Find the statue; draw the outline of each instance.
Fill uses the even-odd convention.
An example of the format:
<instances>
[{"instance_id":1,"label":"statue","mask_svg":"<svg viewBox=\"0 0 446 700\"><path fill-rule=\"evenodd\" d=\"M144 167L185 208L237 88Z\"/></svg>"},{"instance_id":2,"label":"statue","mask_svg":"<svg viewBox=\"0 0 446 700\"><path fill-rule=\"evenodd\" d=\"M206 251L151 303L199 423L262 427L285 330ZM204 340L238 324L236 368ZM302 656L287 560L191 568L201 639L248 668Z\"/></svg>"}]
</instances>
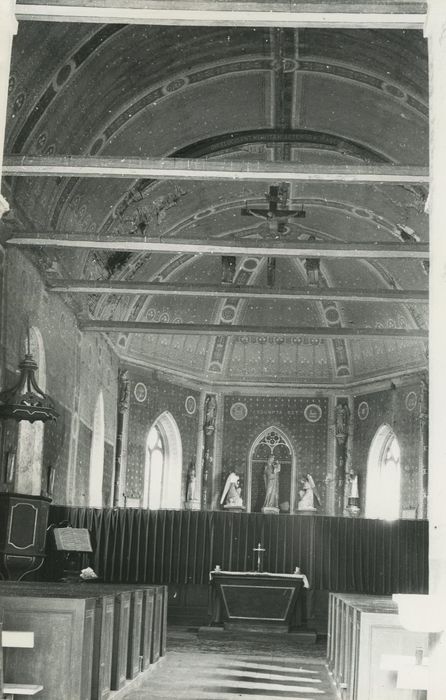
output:
<instances>
[{"instance_id":1,"label":"statue","mask_svg":"<svg viewBox=\"0 0 446 700\"><path fill-rule=\"evenodd\" d=\"M281 468L279 462L275 459L274 455L270 455L265 466L264 470L265 496L264 504L262 508L262 512L267 513L278 513L279 509L278 505L279 499L279 476Z\"/></svg>"},{"instance_id":2,"label":"statue","mask_svg":"<svg viewBox=\"0 0 446 700\"><path fill-rule=\"evenodd\" d=\"M120 413L124 413L129 409L130 405L130 381L128 371L120 369L119 371L118 380L119 391L118 406Z\"/></svg>"},{"instance_id":3,"label":"statue","mask_svg":"<svg viewBox=\"0 0 446 700\"><path fill-rule=\"evenodd\" d=\"M359 499L358 478L358 474L351 470L347 474L347 503L346 510L350 515L355 516L359 514L360 510Z\"/></svg>"},{"instance_id":4,"label":"statue","mask_svg":"<svg viewBox=\"0 0 446 700\"><path fill-rule=\"evenodd\" d=\"M215 427L215 418L217 406L215 396L210 395L206 398L205 407L205 417L204 428L206 433L210 434L214 431Z\"/></svg>"},{"instance_id":5,"label":"statue","mask_svg":"<svg viewBox=\"0 0 446 700\"><path fill-rule=\"evenodd\" d=\"M313 478L310 474L306 474L305 476L301 481L301 488L299 491L299 499L297 507L297 511L316 511L315 502L320 506L320 501Z\"/></svg>"},{"instance_id":6,"label":"statue","mask_svg":"<svg viewBox=\"0 0 446 700\"><path fill-rule=\"evenodd\" d=\"M348 424L350 412L347 403L338 403L335 408L335 431L336 439L341 446L345 441L348 435Z\"/></svg>"},{"instance_id":7,"label":"statue","mask_svg":"<svg viewBox=\"0 0 446 700\"><path fill-rule=\"evenodd\" d=\"M240 478L233 470L227 477L220 503L226 509L230 509L238 511L244 510L243 501L241 495Z\"/></svg>"},{"instance_id":8,"label":"statue","mask_svg":"<svg viewBox=\"0 0 446 700\"><path fill-rule=\"evenodd\" d=\"M190 464L187 476L186 500L185 505L186 510L199 510L200 506L199 502L196 496L196 473L195 462L192 461Z\"/></svg>"},{"instance_id":9,"label":"statue","mask_svg":"<svg viewBox=\"0 0 446 700\"><path fill-rule=\"evenodd\" d=\"M196 479L196 472L194 463L192 463L189 470L188 474L187 493L187 501L191 501L195 499Z\"/></svg>"}]
</instances>

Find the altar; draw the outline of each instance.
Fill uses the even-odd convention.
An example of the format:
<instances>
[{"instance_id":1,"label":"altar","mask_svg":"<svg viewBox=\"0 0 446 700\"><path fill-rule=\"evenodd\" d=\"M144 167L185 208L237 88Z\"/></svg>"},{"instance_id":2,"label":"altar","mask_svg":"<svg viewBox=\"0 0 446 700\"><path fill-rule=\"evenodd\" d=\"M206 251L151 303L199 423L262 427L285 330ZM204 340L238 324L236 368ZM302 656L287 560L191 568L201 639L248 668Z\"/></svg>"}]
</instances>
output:
<instances>
[{"instance_id":1,"label":"altar","mask_svg":"<svg viewBox=\"0 0 446 700\"><path fill-rule=\"evenodd\" d=\"M301 598L303 589L309 587L307 577L300 573L289 574L252 571L246 572L223 571L215 568L210 574L210 580L212 588L211 605L211 625L223 624L225 629L251 629L258 630L265 627L270 631L290 631L297 604Z\"/></svg>"}]
</instances>

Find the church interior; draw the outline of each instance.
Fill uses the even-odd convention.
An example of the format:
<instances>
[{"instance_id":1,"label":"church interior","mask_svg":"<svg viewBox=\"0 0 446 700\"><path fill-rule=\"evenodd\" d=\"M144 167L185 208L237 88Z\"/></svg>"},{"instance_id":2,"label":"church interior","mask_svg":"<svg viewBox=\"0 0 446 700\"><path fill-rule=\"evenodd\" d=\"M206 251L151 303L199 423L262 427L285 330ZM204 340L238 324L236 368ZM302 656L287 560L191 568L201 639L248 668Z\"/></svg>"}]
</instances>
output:
<instances>
[{"instance_id":1,"label":"church interior","mask_svg":"<svg viewBox=\"0 0 446 700\"><path fill-rule=\"evenodd\" d=\"M58 615L92 616L91 644L102 645L108 609L115 610L108 656L112 679L98 680L103 666L93 657L90 685L63 690L63 698L155 698L306 697L406 700L426 697L426 685L404 685L398 664L383 667L382 654L428 655L432 634L405 629L391 595L429 593L429 257L429 57L424 2L340 2L248 2L251 11L270 12L270 21L249 22L237 3L128 0L20 2L5 2L10 38L1 50L6 63L0 266L0 601L4 630L35 632L35 649L4 649L4 682L42 684L36 698L61 698L56 669L45 675L49 652L37 635L50 598ZM172 653L184 676L181 686L166 677L166 630L192 654L191 630L196 630L203 668L226 644L270 660L270 682L226 686L187 694L187 664L176 647ZM295 658L326 668L322 689L285 680ZM99 582L58 583L69 563L93 568ZM117 648L137 618L140 631L120 677ZM141 622L150 605L157 635L145 667ZM62 529L74 530L71 559L55 536ZM216 19L199 23L193 9L216 11ZM325 21L321 14L339 9L346 21ZM23 655L32 652L41 660L23 670ZM370 663L365 673L359 644L366 645ZM218 19L219 10L235 13L232 19ZM321 15L306 22L299 12ZM62 617L53 624L61 635ZM54 655L62 637L54 636Z\"/></svg>"}]
</instances>

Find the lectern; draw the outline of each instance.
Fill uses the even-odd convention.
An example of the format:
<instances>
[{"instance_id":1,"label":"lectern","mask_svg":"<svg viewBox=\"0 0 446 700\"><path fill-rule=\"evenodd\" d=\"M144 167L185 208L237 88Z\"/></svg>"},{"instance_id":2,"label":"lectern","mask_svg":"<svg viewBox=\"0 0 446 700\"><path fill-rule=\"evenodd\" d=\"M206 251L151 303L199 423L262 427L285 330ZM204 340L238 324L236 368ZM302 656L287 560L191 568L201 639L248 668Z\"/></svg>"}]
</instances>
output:
<instances>
[{"instance_id":1,"label":"lectern","mask_svg":"<svg viewBox=\"0 0 446 700\"><path fill-rule=\"evenodd\" d=\"M63 571L63 578L67 580L79 580L81 572L81 555L92 552L89 531L83 528L61 527L53 528L54 541L55 547L61 560Z\"/></svg>"}]
</instances>

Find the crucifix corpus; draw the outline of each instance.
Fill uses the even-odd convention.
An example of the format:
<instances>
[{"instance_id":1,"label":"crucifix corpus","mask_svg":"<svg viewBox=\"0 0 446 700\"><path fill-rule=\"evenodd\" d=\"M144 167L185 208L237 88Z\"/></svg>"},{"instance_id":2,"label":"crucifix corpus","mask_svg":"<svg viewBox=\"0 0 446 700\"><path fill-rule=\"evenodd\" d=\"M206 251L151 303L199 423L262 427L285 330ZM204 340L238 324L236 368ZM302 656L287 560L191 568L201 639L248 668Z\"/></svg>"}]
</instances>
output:
<instances>
[{"instance_id":1,"label":"crucifix corpus","mask_svg":"<svg viewBox=\"0 0 446 700\"><path fill-rule=\"evenodd\" d=\"M257 572L263 572L263 555L266 550L262 547L260 542L259 542L256 548L252 549L255 554L257 551Z\"/></svg>"},{"instance_id":2,"label":"crucifix corpus","mask_svg":"<svg viewBox=\"0 0 446 700\"><path fill-rule=\"evenodd\" d=\"M302 204L301 208L294 210L287 207L287 203L289 199L289 183L281 183L278 185L270 185L269 192L265 194L269 204L268 209L249 207L245 201L245 207L241 209L242 216L253 216L262 219L267 223L267 232L264 237L278 239L287 234L286 224L293 218L302 218L307 216Z\"/></svg>"}]
</instances>

